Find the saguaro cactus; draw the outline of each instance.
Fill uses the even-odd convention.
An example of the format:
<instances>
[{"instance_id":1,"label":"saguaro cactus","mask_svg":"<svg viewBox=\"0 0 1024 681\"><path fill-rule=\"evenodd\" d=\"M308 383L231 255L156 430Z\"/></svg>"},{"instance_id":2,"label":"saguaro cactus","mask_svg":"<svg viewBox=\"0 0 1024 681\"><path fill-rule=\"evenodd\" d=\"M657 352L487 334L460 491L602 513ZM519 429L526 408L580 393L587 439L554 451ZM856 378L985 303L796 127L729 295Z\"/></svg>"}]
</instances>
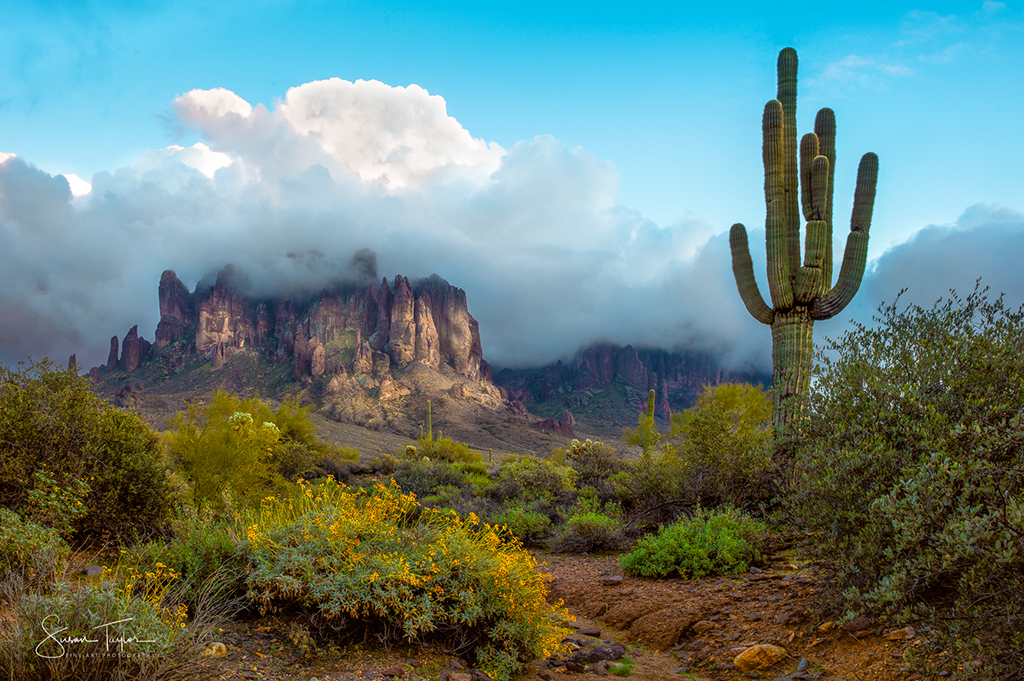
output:
<instances>
[{"instance_id":1,"label":"saguaro cactus","mask_svg":"<svg viewBox=\"0 0 1024 681\"><path fill-rule=\"evenodd\" d=\"M793 48L784 48L778 57L778 98L765 104L762 123L765 177L767 269L771 306L766 305L755 281L745 227L737 222L729 232L733 271L742 300L754 319L771 326L773 342L773 418L776 434L784 438L794 436L807 399L812 363L814 321L831 318L846 307L858 290L865 270L869 230L877 182L878 160L874 152L863 155L859 165L850 230L838 280L832 285L832 201L835 158L835 117L832 109L822 108L816 116L814 131L803 136L799 148L799 170L796 137L796 104L797 54ZM800 221L801 204L806 226L803 266L800 262Z\"/></svg>"}]
</instances>

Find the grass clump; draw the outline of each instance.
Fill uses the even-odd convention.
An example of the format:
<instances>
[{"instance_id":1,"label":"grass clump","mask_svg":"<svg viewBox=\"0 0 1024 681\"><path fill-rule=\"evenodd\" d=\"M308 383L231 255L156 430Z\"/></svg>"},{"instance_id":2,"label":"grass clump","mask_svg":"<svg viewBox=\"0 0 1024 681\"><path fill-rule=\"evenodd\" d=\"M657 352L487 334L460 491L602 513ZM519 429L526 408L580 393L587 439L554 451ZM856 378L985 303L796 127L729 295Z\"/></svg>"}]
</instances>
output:
<instances>
[{"instance_id":1,"label":"grass clump","mask_svg":"<svg viewBox=\"0 0 1024 681\"><path fill-rule=\"evenodd\" d=\"M546 602L546 581L535 572L535 561L516 540L471 516L461 520L456 513L422 508L411 494L403 494L396 485L378 485L371 491L348 487L327 479L315 485L304 484L302 495L290 501L270 497L245 519L247 542L252 561L248 597L263 613L297 606L312 613L311 622L342 637L374 637L379 641L440 642L469 657L496 679L510 680L529 658L550 656L568 631L554 622L568 614Z\"/></svg>"},{"instance_id":2,"label":"grass clump","mask_svg":"<svg viewBox=\"0 0 1024 681\"><path fill-rule=\"evenodd\" d=\"M685 578L695 578L746 571L751 565L761 560L761 550L769 530L764 524L733 509L713 512L698 508L693 517L659 529L656 535L647 535L640 540L633 551L620 557L618 562L628 574L652 577L664 577L675 575Z\"/></svg>"}]
</instances>

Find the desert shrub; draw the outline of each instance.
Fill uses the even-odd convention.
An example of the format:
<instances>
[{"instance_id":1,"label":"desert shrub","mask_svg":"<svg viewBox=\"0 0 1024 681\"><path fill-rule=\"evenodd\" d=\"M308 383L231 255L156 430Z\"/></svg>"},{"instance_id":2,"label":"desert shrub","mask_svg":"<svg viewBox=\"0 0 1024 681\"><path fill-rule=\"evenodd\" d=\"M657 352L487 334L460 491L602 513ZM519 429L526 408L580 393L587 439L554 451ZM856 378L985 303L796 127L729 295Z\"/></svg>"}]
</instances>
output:
<instances>
[{"instance_id":1,"label":"desert shrub","mask_svg":"<svg viewBox=\"0 0 1024 681\"><path fill-rule=\"evenodd\" d=\"M541 499L555 499L575 490L576 472L568 466L549 459L541 459L525 455L515 459L507 460L501 465L499 474L495 483L495 494L502 499L515 498L531 501Z\"/></svg>"},{"instance_id":2,"label":"desert shrub","mask_svg":"<svg viewBox=\"0 0 1024 681\"><path fill-rule=\"evenodd\" d=\"M664 577L675 574L685 578L700 578L711 575L742 572L761 559L762 546L767 537L767 526L733 509L714 512L698 508L693 517L661 528L657 533L642 537L633 551L620 557L619 563L627 573L641 576Z\"/></svg>"},{"instance_id":3,"label":"desert shrub","mask_svg":"<svg viewBox=\"0 0 1024 681\"><path fill-rule=\"evenodd\" d=\"M707 505L723 504L740 507L753 506L768 497L770 490L761 481L770 468L773 441L771 426L772 405L770 397L757 385L726 383L715 386L705 385L698 397L696 405L680 414L672 414L672 428L666 436L666 448L671 450L677 463L683 495Z\"/></svg>"},{"instance_id":4,"label":"desert shrub","mask_svg":"<svg viewBox=\"0 0 1024 681\"><path fill-rule=\"evenodd\" d=\"M157 437L135 414L109 406L91 391L88 381L58 367L46 359L14 370L0 365L0 505L17 510L31 507L30 492L35 491L61 505L61 489L82 501L87 512L68 521L75 534L83 537L127 539L159 533L166 525L177 499L160 460ZM44 469L50 481L41 487L35 473ZM83 497L79 497L79 482L88 484L89 492Z\"/></svg>"},{"instance_id":5,"label":"desert shrub","mask_svg":"<svg viewBox=\"0 0 1024 681\"><path fill-rule=\"evenodd\" d=\"M574 438L567 449L560 451L564 458L577 473L577 483L579 488L592 487L604 502L615 498L614 486L610 478L624 470L625 464L619 455L604 443L588 439L582 442Z\"/></svg>"},{"instance_id":6,"label":"desert shrub","mask_svg":"<svg viewBox=\"0 0 1024 681\"><path fill-rule=\"evenodd\" d=\"M601 503L597 498L580 497L571 511L567 521L560 526L551 542L551 549L556 552L575 553L621 550L629 541L625 534L621 508L614 502Z\"/></svg>"},{"instance_id":7,"label":"desert shrub","mask_svg":"<svg viewBox=\"0 0 1024 681\"><path fill-rule=\"evenodd\" d=\"M225 602L240 597L245 593L244 576L246 558L233 523L187 510L171 524L172 538L137 545L128 550L123 557L123 563L143 573L151 570L150 566L161 565L176 574L175 595L178 600L193 607L203 599Z\"/></svg>"},{"instance_id":8,"label":"desert shrub","mask_svg":"<svg viewBox=\"0 0 1024 681\"><path fill-rule=\"evenodd\" d=\"M384 641L400 638L410 641L442 640L469 657L496 679L509 680L530 657L550 655L568 631L554 623L565 612L546 603L546 582L535 572L535 561L515 540L501 534L472 516L462 520L452 512L422 509L410 494L402 494L397 486L378 486L370 492L327 481L305 486L301 497L289 503L269 498L247 517L247 544L253 558L248 597L265 612L296 606L313 613L313 623L338 636L375 636Z\"/></svg>"},{"instance_id":9,"label":"desert shrub","mask_svg":"<svg viewBox=\"0 0 1024 681\"><path fill-rule=\"evenodd\" d=\"M56 571L65 563L70 555L70 548L55 529L45 527L24 518L12 510L0 507L0 583L13 577L30 584L40 584L52 580Z\"/></svg>"},{"instance_id":10,"label":"desert shrub","mask_svg":"<svg viewBox=\"0 0 1024 681\"><path fill-rule=\"evenodd\" d=\"M245 400L219 390L207 405L191 402L185 411L178 414L164 440L175 464L190 483L193 507L223 509L228 501L245 507L257 504L262 496L283 490L287 480L337 473L345 476L340 464L357 460L359 454L353 450L336 448L317 437L307 409L299 406L298 398L282 403L276 411L257 397Z\"/></svg>"},{"instance_id":11,"label":"desert shrub","mask_svg":"<svg viewBox=\"0 0 1024 681\"><path fill-rule=\"evenodd\" d=\"M429 496L436 488L445 487L453 487L460 490L471 485L464 478L462 472L449 463L428 459L423 459L414 461L400 461L391 476L402 490L413 493L420 498Z\"/></svg>"},{"instance_id":12,"label":"desert shrub","mask_svg":"<svg viewBox=\"0 0 1024 681\"><path fill-rule=\"evenodd\" d=\"M496 526L503 526L522 542L528 545L537 545L544 538L551 524L550 518L546 515L530 508L522 500L510 500L505 503L503 510L491 517L492 524Z\"/></svg>"},{"instance_id":13,"label":"desert shrub","mask_svg":"<svg viewBox=\"0 0 1024 681\"><path fill-rule=\"evenodd\" d=\"M787 512L795 526L814 532L813 551L836 575L836 606L931 623L943 644L963 661L982 660L979 674L1010 679L1024 679L1024 666L1019 655L1024 639L1024 479L1024 312L1008 310L1001 297L993 302L977 289L963 301L954 295L932 307L881 305L873 327L858 325L820 353L805 441L796 455Z\"/></svg>"},{"instance_id":14,"label":"desert shrub","mask_svg":"<svg viewBox=\"0 0 1024 681\"><path fill-rule=\"evenodd\" d=\"M173 574L161 566L154 566L147 574L128 569L105 573L99 584L71 586L60 582L44 591L24 590L23 586L7 582L5 597L11 605L9 615L0 631L0 678L29 681L57 679L145 681L207 678L213 670L201 654L221 620L213 609L196 610L190 622L185 606L174 599Z\"/></svg>"}]
</instances>

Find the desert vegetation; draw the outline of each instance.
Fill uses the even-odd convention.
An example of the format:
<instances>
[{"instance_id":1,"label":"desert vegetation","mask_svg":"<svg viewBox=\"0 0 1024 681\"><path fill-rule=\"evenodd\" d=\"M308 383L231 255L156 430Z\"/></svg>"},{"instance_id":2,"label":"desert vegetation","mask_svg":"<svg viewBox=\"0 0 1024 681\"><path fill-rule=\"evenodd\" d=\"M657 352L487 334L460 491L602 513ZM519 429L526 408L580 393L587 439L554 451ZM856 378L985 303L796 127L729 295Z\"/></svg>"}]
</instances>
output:
<instances>
[{"instance_id":1,"label":"desert vegetation","mask_svg":"<svg viewBox=\"0 0 1024 681\"><path fill-rule=\"evenodd\" d=\"M0 546L1 597L14 625L4 630L0 672L5 678L165 678L204 674L217 663L210 655L218 620L286 613L298 618L306 651L326 644L416 642L452 650L498 679L511 679L528 659L551 654L563 639L568 613L549 601L532 552L615 553L625 574L686 579L737 573L758 565L779 534L803 539L799 549L829 572L829 586L819 608L839 618L866 615L931 631L926 645L973 667L978 677L1022 678L1020 602L1024 602L1024 511L1021 409L1023 314L977 290L962 300L954 295L929 309L892 303L879 308L875 326L860 326L821 349L801 437L780 450L773 439L771 397L757 385L706 385L694 407L672 416L668 428L657 429L652 401L622 438L635 447L629 455L592 440L499 461L435 433L428 419L418 441L373 461L319 441L299 403L268 404L223 393L187 407L163 434L154 433L132 413L108 407L92 394L86 381L45 362L3 371L0 392L3 500ZM41 657L41 620L54 612L72 636L130 617L149 654L135 657ZM103 574L83 581L67 568L75 550L105 546Z\"/></svg>"}]
</instances>

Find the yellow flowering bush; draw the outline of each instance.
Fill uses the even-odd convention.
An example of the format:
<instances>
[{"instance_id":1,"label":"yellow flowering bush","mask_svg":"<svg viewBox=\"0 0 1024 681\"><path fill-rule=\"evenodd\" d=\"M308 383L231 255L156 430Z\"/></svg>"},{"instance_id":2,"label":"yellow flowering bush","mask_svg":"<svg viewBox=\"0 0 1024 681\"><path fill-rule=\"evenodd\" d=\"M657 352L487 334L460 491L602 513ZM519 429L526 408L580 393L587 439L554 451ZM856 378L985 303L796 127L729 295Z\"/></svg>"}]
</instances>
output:
<instances>
[{"instance_id":1,"label":"yellow flowering bush","mask_svg":"<svg viewBox=\"0 0 1024 681\"><path fill-rule=\"evenodd\" d=\"M478 664L497 679L510 679L531 658L553 654L568 631L558 623L570 618L563 608L546 603L547 584L536 571L535 561L514 536L481 522L473 513L462 519L455 512L421 508L413 494L404 494L394 482L368 490L350 487L328 478L315 485L301 482L301 494L289 500L271 496L246 517L246 533L253 569L248 578L248 597L264 613L296 605L316 612L315 618L339 632L373 632L383 641L398 637L410 641L439 640L453 645L459 653L475 656Z\"/></svg>"}]
</instances>

